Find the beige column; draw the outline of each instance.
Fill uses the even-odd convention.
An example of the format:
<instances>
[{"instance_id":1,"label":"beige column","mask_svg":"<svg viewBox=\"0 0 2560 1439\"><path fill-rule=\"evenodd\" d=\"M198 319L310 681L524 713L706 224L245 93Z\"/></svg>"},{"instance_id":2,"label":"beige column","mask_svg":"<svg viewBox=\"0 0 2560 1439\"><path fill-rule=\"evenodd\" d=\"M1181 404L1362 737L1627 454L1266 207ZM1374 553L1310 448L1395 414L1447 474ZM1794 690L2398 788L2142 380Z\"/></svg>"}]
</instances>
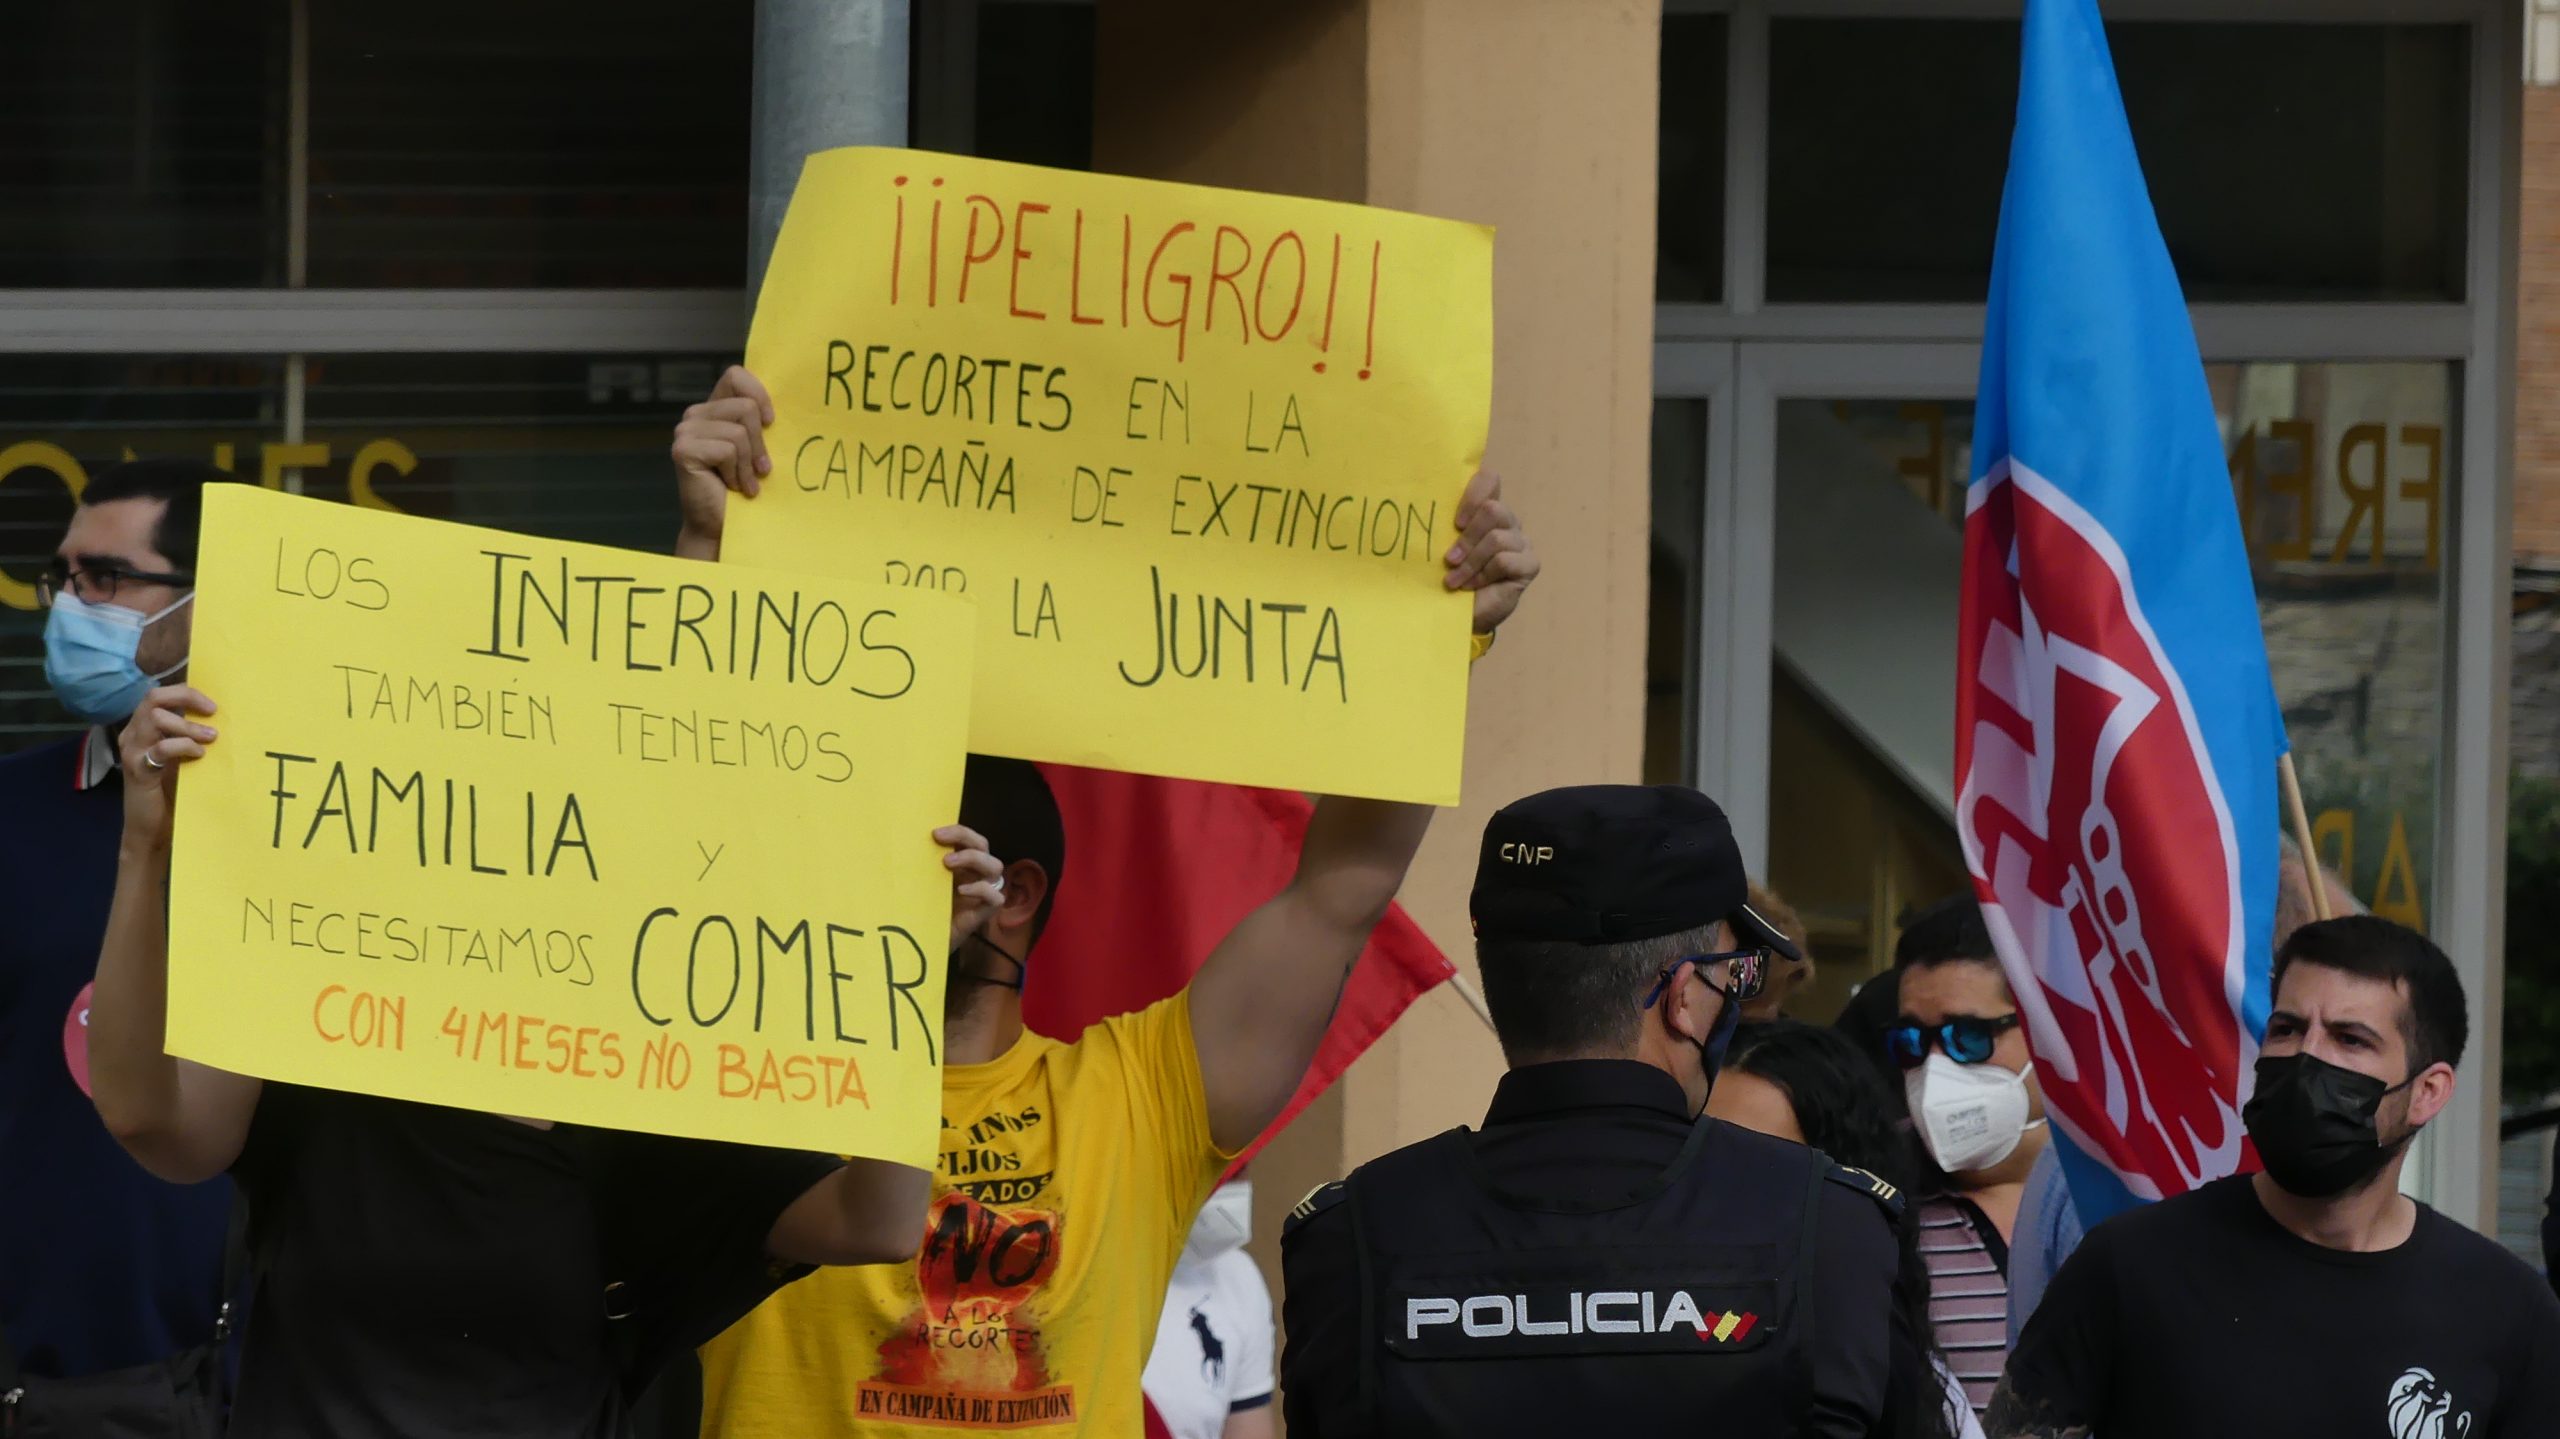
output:
<instances>
[{"instance_id":1,"label":"beige column","mask_svg":"<svg viewBox=\"0 0 2560 1439\"><path fill-rule=\"evenodd\" d=\"M1404 891L1405 906L1472 978L1466 899L1482 822L1502 802L1555 784L1636 781L1641 763L1649 529L1648 455L1660 5L1642 0L1228 0L1101 0L1097 73L1096 168L1371 203L1496 225L1496 367L1489 453L1545 562L1545 575L1474 679L1463 807L1442 815ZM1459 998L1443 989L1425 997L1257 1167L1257 1249L1271 1266L1280 1215L1309 1187L1385 1150L1479 1118L1502 1065L1491 1035Z\"/></svg>"}]
</instances>

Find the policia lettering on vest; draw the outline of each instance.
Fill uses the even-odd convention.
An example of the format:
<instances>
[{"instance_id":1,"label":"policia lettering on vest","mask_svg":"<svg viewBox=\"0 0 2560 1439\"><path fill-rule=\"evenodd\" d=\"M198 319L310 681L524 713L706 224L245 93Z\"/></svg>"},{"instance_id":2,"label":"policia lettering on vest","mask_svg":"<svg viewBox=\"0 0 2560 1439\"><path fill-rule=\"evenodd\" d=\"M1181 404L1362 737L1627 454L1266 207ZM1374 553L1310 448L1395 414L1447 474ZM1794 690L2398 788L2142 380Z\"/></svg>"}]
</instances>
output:
<instances>
[{"instance_id":1,"label":"policia lettering on vest","mask_svg":"<svg viewBox=\"0 0 2560 1439\"><path fill-rule=\"evenodd\" d=\"M1302 1201L1284 1229L1286 1347L1281 1381L1292 1439L1561 1434L1599 1420L1613 1434L1656 1423L1761 1435L1867 1436L1884 1415L1898 1193L1809 1149L1704 1118L1704 1103L1744 1002L1759 991L1772 955L1798 958L1793 946L1747 906L1745 871L1723 812L1692 789L1603 786L1549 791L1506 807L1486 827L1471 905L1485 992L1509 1066L1480 1129L1459 1129L1384 1156Z\"/></svg>"},{"instance_id":2,"label":"policia lettering on vest","mask_svg":"<svg viewBox=\"0 0 2560 1439\"><path fill-rule=\"evenodd\" d=\"M1665 1303L1660 1292L1619 1290L1591 1294L1575 1291L1555 1297L1559 1317L1543 1322L1531 1318L1531 1293L1455 1296L1408 1296L1404 1304L1404 1335L1396 1351L1411 1356L1425 1353L1426 1331L1436 1326L1458 1325L1467 1339L1536 1338L1589 1335L1672 1336L1657 1352L1689 1353L1702 1343L1743 1344L1758 1325L1759 1315L1745 1310L1701 1310L1692 1292L1674 1288ZM1433 1337L1449 1342L1446 1351L1463 1357L1476 1351L1443 1332ZM1551 1352L1584 1352L1578 1347L1566 1346ZM1518 1352L1539 1352L1529 1345L1519 1345Z\"/></svg>"}]
</instances>

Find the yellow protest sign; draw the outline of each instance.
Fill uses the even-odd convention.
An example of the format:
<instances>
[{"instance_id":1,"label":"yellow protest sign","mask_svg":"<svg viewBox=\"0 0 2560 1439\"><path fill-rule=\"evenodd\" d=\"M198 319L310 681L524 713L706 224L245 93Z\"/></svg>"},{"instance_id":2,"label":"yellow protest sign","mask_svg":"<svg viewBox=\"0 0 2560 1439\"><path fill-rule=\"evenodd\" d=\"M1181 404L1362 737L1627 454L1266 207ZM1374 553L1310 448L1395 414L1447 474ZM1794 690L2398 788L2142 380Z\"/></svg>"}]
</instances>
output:
<instances>
[{"instance_id":1,"label":"yellow protest sign","mask_svg":"<svg viewBox=\"0 0 2560 1439\"><path fill-rule=\"evenodd\" d=\"M1491 232L1482 227L1344 204L1067 172L915 151L846 149L809 158L769 266L748 348L748 365L770 389L778 419L765 435L775 466L758 500L730 504L724 554L740 561L964 594L978 603L980 633L972 747L984 752L1169 775L1438 803L1457 801L1463 742L1469 600L1442 585L1460 497L1483 452L1491 377Z\"/></svg>"},{"instance_id":2,"label":"yellow protest sign","mask_svg":"<svg viewBox=\"0 0 2560 1439\"><path fill-rule=\"evenodd\" d=\"M958 814L973 629L965 605L948 597L531 538L224 485L206 494L190 681L216 700L219 738L180 778L172 885L168 1041L172 1053L243 1074L514 1115L865 1155L928 1167L937 1153L940 1021L952 899L931 830Z\"/></svg>"}]
</instances>

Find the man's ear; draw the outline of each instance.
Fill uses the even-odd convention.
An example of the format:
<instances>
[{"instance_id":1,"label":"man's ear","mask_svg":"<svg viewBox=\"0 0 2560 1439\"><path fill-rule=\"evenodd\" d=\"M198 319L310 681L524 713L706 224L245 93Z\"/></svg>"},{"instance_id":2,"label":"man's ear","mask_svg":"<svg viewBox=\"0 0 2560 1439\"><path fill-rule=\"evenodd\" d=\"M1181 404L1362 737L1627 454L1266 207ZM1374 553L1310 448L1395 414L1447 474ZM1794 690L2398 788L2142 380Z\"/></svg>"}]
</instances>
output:
<instances>
[{"instance_id":1,"label":"man's ear","mask_svg":"<svg viewBox=\"0 0 2560 1439\"><path fill-rule=\"evenodd\" d=\"M2456 1089L2456 1075L2452 1066L2439 1062L2420 1072L2409 1088L2409 1122L2414 1127L2429 1123L2448 1106Z\"/></svg>"},{"instance_id":2,"label":"man's ear","mask_svg":"<svg viewBox=\"0 0 2560 1439\"><path fill-rule=\"evenodd\" d=\"M1003 868L1004 890L1003 899L995 918L996 926L1003 929L1027 931L1050 892L1050 879L1044 868L1035 860L1015 860Z\"/></svg>"},{"instance_id":3,"label":"man's ear","mask_svg":"<svg viewBox=\"0 0 2560 1439\"><path fill-rule=\"evenodd\" d=\"M1683 964L1672 977L1658 1008L1675 1036L1694 1044L1705 1043L1712 1033L1716 1017L1714 1006L1718 1001L1711 985L1690 983L1690 978L1699 966Z\"/></svg>"}]
</instances>

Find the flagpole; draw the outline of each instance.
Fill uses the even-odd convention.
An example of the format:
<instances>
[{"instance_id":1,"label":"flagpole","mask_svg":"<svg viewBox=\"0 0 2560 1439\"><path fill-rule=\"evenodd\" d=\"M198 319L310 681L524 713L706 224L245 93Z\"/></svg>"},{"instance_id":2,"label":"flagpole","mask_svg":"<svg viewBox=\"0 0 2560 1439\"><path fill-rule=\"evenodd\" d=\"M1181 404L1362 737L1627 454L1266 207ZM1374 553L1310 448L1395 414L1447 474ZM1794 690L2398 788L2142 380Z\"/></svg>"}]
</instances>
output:
<instances>
[{"instance_id":1,"label":"flagpole","mask_svg":"<svg viewBox=\"0 0 2560 1439\"><path fill-rule=\"evenodd\" d=\"M2331 919L2327 888L2313 844L2294 760L2289 750L2279 757L2279 774L2282 793L2296 845L2302 859L2302 867L2315 921Z\"/></svg>"},{"instance_id":2,"label":"flagpole","mask_svg":"<svg viewBox=\"0 0 2560 1439\"><path fill-rule=\"evenodd\" d=\"M1451 973L1448 983L1483 1022L1489 1031L1497 1032L1488 1006L1480 993L1463 973Z\"/></svg>"}]
</instances>

